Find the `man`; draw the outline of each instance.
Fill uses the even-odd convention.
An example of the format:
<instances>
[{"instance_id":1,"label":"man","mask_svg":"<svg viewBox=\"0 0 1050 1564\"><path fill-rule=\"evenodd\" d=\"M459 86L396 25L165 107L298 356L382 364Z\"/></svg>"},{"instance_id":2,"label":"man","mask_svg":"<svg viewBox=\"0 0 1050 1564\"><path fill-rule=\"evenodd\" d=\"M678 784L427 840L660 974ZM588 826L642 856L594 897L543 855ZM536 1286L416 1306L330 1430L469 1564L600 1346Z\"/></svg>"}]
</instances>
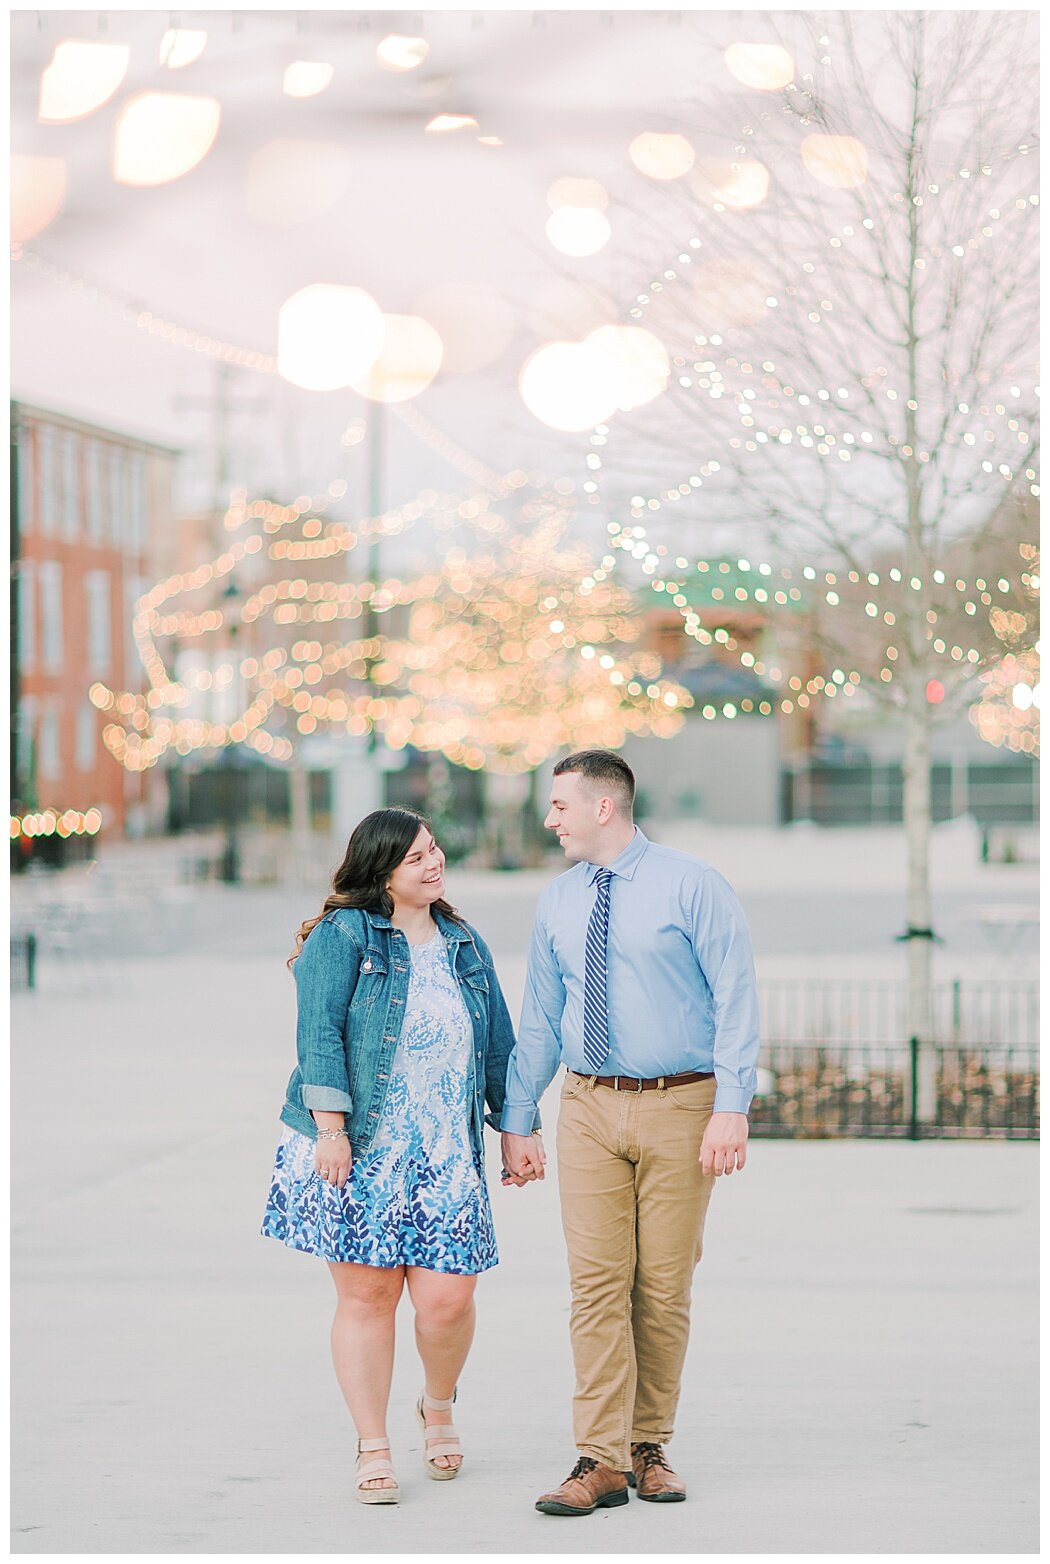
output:
<instances>
[{"instance_id":1,"label":"man","mask_svg":"<svg viewBox=\"0 0 1050 1564\"><path fill-rule=\"evenodd\" d=\"M692 1273L700 1257L705 1214L716 1177L743 1169L759 1042L758 1004L753 959L745 917L730 887L708 863L650 842L633 823L634 777L628 765L612 752L587 749L556 765L545 825L556 832L572 868L547 887L537 907L518 1042L511 1054L501 1126L505 1181L519 1186L544 1176L543 1142L532 1130L537 1103L562 1061L566 1064L557 1134L560 1194L572 1289L571 1334L576 1376L573 1431L580 1457L567 1480L535 1504L545 1514L576 1515L627 1503L629 1482L650 1502L681 1502L687 1489L663 1454L672 1434L688 1337Z\"/></svg>"}]
</instances>

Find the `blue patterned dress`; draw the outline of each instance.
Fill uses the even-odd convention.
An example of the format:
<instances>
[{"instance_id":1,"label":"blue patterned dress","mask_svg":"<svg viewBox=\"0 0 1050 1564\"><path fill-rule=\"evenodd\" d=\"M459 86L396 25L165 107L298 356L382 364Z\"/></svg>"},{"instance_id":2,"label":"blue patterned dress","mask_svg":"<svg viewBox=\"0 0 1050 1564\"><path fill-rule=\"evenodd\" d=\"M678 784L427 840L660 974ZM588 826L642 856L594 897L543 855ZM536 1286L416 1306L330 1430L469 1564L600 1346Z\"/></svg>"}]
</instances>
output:
<instances>
[{"instance_id":1,"label":"blue patterned dress","mask_svg":"<svg viewBox=\"0 0 1050 1564\"><path fill-rule=\"evenodd\" d=\"M438 932L427 944L410 946L411 973L403 1026L393 1060L383 1115L371 1148L354 1160L350 1177L341 1189L321 1180L315 1170L315 1140L285 1125L278 1145L271 1187L261 1232L292 1247L331 1261L390 1267L408 1264L439 1272L471 1275L497 1265L498 1257L486 1182L474 1164L469 1137L472 1037L470 1020L450 963L445 938Z\"/></svg>"}]
</instances>

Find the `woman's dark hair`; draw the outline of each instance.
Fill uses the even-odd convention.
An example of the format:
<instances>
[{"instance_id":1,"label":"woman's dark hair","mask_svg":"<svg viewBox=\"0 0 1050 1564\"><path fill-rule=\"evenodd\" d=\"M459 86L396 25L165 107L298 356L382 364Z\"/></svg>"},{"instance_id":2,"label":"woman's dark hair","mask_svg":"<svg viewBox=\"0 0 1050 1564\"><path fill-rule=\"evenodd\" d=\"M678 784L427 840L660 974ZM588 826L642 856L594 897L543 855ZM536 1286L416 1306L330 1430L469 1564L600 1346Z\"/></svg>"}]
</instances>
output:
<instances>
[{"instance_id":1,"label":"woman's dark hair","mask_svg":"<svg viewBox=\"0 0 1050 1564\"><path fill-rule=\"evenodd\" d=\"M387 889L388 878L408 854L421 828L432 829L424 817L408 809L394 807L374 811L362 819L351 835L344 858L333 876L332 887L318 915L303 922L296 937L296 947L287 963L291 967L312 929L332 910L338 908L359 908L388 917L394 912L394 902ZM432 904L433 909L458 922L462 921L450 903L441 898Z\"/></svg>"}]
</instances>

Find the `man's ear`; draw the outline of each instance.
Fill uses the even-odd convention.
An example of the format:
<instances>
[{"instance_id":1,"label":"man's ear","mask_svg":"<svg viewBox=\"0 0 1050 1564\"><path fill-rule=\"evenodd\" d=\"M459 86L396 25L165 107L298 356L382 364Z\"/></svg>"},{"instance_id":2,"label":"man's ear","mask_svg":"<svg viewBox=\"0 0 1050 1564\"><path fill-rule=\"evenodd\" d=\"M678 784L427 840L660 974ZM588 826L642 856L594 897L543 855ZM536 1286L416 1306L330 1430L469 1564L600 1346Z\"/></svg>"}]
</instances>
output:
<instances>
[{"instance_id":1,"label":"man's ear","mask_svg":"<svg viewBox=\"0 0 1050 1564\"><path fill-rule=\"evenodd\" d=\"M600 800L598 814L598 820L600 824L605 824L612 816L615 811L614 801L608 797L604 797Z\"/></svg>"}]
</instances>

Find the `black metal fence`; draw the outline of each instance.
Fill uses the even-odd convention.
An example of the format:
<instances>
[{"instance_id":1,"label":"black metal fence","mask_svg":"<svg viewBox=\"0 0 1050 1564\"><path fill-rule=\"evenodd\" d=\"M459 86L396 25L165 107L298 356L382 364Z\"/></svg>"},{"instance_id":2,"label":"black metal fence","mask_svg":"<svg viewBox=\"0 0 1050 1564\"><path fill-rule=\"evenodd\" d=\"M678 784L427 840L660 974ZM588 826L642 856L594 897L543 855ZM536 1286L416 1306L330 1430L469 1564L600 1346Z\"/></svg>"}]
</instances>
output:
<instances>
[{"instance_id":1,"label":"black metal fence","mask_svg":"<svg viewBox=\"0 0 1050 1564\"><path fill-rule=\"evenodd\" d=\"M909 1035L906 985L893 979L808 978L792 979L779 978L759 981L763 1037L776 1040L777 1044L851 1044L905 1047ZM934 982L931 995L933 1035L941 1045L983 1047L992 1046L1039 1046L1039 987L1038 982L956 978Z\"/></svg>"},{"instance_id":2,"label":"black metal fence","mask_svg":"<svg viewBox=\"0 0 1050 1564\"><path fill-rule=\"evenodd\" d=\"M807 818L823 825L863 825L901 822L903 818L903 777L900 763L875 763L867 759L848 763L815 761L805 767L781 773L781 816L784 823ZM1038 770L1031 757L1022 756L990 761L964 761L955 766L939 761L931 766L931 814L934 822L943 822L968 813L982 824L1027 824L1038 820Z\"/></svg>"},{"instance_id":3,"label":"black metal fence","mask_svg":"<svg viewBox=\"0 0 1050 1564\"><path fill-rule=\"evenodd\" d=\"M759 1087L750 1114L751 1135L772 1138L967 1138L1036 1139L1039 1132L1039 1054L1036 1046L986 1046L926 1045L936 1060L935 1110L932 1117L919 1122L919 1051L917 1045L867 1045L847 1041L833 1044L766 1043L760 1060Z\"/></svg>"}]
</instances>

